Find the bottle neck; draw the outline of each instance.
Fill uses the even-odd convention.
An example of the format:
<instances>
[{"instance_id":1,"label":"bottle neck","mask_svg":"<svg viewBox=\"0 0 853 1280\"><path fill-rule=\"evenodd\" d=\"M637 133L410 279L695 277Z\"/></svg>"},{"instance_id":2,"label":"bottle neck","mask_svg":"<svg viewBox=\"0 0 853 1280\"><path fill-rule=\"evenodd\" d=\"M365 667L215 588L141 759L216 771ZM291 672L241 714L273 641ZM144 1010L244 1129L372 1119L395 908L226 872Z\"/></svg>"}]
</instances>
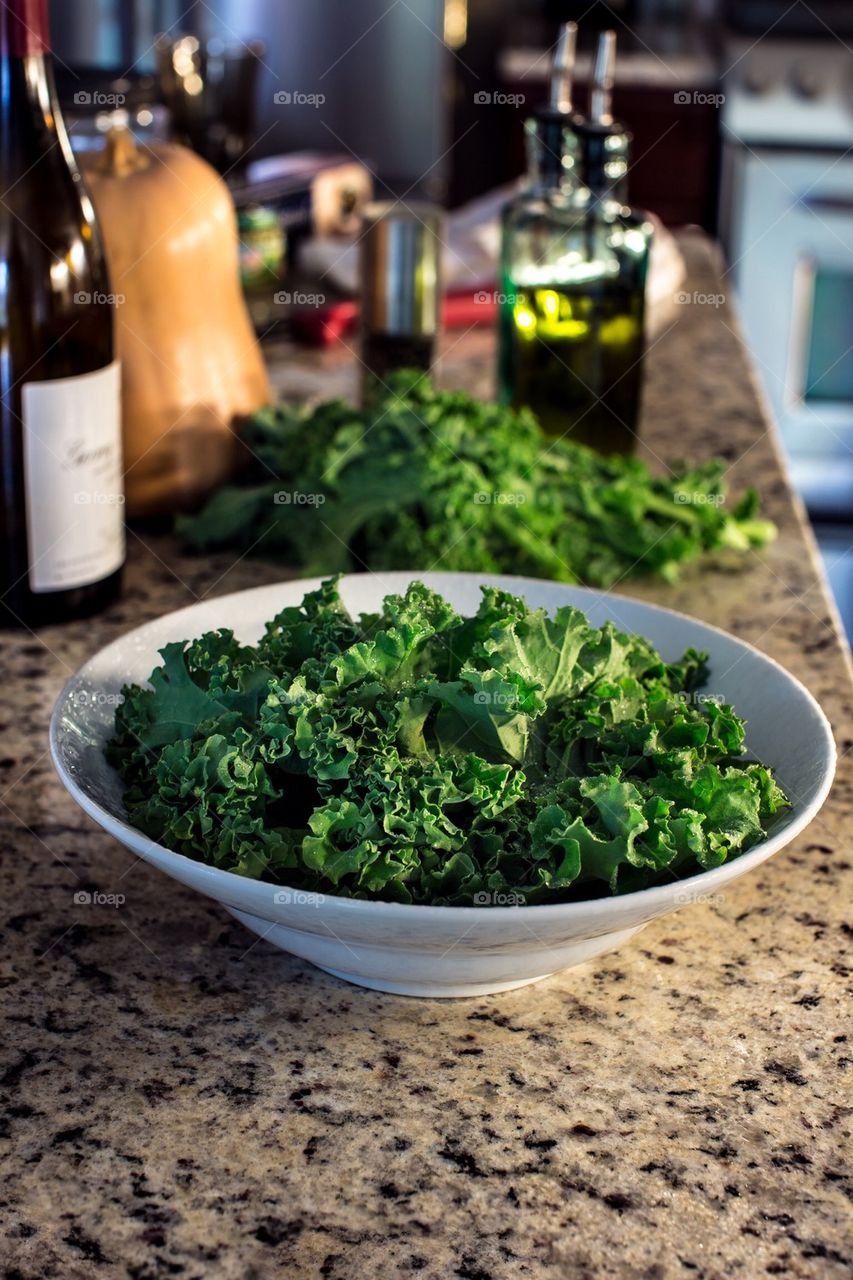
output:
<instances>
[{"instance_id":1,"label":"bottle neck","mask_svg":"<svg viewBox=\"0 0 853 1280\"><path fill-rule=\"evenodd\" d=\"M48 14L48 0L3 0L0 10L0 58L28 58L49 53L50 49Z\"/></svg>"},{"instance_id":2,"label":"bottle neck","mask_svg":"<svg viewBox=\"0 0 853 1280\"><path fill-rule=\"evenodd\" d=\"M569 125L567 117L561 113L546 111L526 121L527 180L526 189L530 195L543 195L557 193L568 197L579 188L576 158L576 135Z\"/></svg>"},{"instance_id":3,"label":"bottle neck","mask_svg":"<svg viewBox=\"0 0 853 1280\"><path fill-rule=\"evenodd\" d=\"M0 0L0 166L10 180L22 175L33 162L34 154L50 152L57 145L66 165L75 173L76 167L55 91L47 12L47 0Z\"/></svg>"},{"instance_id":4,"label":"bottle neck","mask_svg":"<svg viewBox=\"0 0 853 1280\"><path fill-rule=\"evenodd\" d=\"M0 0L0 117L5 146L15 145L14 133L19 130L26 133L33 129L54 134L58 113L53 80L46 0Z\"/></svg>"},{"instance_id":5,"label":"bottle neck","mask_svg":"<svg viewBox=\"0 0 853 1280\"><path fill-rule=\"evenodd\" d=\"M615 122L607 126L585 121L578 126L579 164L581 179L590 190L595 200L604 205L622 207L627 206L627 184L632 136L623 126Z\"/></svg>"}]
</instances>

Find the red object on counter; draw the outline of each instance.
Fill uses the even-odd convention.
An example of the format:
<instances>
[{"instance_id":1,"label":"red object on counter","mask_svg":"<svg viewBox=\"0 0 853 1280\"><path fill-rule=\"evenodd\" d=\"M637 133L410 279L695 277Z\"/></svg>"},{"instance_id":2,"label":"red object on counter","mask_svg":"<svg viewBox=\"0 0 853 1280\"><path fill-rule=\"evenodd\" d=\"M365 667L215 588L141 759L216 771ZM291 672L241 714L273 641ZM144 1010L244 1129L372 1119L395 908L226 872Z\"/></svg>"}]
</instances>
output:
<instances>
[{"instance_id":1,"label":"red object on counter","mask_svg":"<svg viewBox=\"0 0 853 1280\"><path fill-rule=\"evenodd\" d=\"M293 313L292 320L294 332L301 338L316 345L329 345L344 338L355 330L358 317L358 301L349 299L335 302L323 307L306 309ZM494 290L479 290L475 292L454 293L445 295L442 307L442 325L447 330L473 327L477 325L493 323L496 310Z\"/></svg>"}]
</instances>

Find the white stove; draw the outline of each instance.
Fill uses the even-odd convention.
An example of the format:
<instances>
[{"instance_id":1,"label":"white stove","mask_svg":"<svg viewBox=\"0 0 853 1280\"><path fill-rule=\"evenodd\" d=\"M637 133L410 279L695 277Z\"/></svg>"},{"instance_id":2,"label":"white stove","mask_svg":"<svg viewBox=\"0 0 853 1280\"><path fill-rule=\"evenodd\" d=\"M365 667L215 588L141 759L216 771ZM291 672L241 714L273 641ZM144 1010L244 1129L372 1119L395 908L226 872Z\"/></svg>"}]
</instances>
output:
<instances>
[{"instance_id":1,"label":"white stove","mask_svg":"<svg viewBox=\"0 0 853 1280\"><path fill-rule=\"evenodd\" d=\"M853 47L833 37L818 41L738 37L726 50L723 84L723 186L721 226L748 341L781 429L796 482L812 514L853 520Z\"/></svg>"},{"instance_id":2,"label":"white stove","mask_svg":"<svg viewBox=\"0 0 853 1280\"><path fill-rule=\"evenodd\" d=\"M777 145L846 149L853 140L853 46L833 37L821 40L756 38L742 36L726 42L723 85L725 100L723 112L724 129L729 136L754 146Z\"/></svg>"}]
</instances>

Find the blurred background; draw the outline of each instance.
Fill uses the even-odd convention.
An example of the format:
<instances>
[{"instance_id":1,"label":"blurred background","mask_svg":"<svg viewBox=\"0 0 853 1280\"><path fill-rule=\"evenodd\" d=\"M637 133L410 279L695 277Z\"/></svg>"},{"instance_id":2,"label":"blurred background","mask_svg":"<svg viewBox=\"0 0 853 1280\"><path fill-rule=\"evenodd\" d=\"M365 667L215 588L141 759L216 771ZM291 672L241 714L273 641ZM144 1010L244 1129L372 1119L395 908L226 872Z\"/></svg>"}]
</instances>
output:
<instances>
[{"instance_id":1,"label":"blurred background","mask_svg":"<svg viewBox=\"0 0 853 1280\"><path fill-rule=\"evenodd\" d=\"M853 628L853 290L853 2L839 0L621 0L568 3L557 0L123 0L50 0L62 99L78 149L93 145L119 111L140 137L178 136L203 152L227 178L239 206L247 288L255 265L277 252L279 227L295 245L306 225L306 203L322 203L321 231L340 236L369 194L427 198L457 210L512 181L523 170L523 120L546 96L549 57L560 21L581 22L579 90L582 97L596 31L611 26L619 36L614 109L634 133L631 204L654 211L667 226L698 225L720 240L756 369L780 426L794 479L812 519L849 633ZM258 297L255 322L262 327L267 315Z\"/></svg>"}]
</instances>

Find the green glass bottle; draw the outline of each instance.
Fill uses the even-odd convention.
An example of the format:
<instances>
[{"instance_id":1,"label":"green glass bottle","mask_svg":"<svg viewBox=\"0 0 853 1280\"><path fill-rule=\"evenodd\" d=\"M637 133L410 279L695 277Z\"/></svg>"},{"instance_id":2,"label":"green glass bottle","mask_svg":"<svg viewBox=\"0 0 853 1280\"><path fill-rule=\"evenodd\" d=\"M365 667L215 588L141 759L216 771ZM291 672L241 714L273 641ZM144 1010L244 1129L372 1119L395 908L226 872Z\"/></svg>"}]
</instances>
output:
<instances>
[{"instance_id":1,"label":"green glass bottle","mask_svg":"<svg viewBox=\"0 0 853 1280\"><path fill-rule=\"evenodd\" d=\"M571 438L605 453L628 453L634 448L639 414L644 346L645 287L652 230L647 218L624 205L630 136L610 115L615 37L608 31L599 43L589 118L572 112L565 68L554 67L550 106L527 123L528 181L522 193L503 212L499 346L499 391L502 402L531 408L548 435Z\"/></svg>"}]
</instances>

